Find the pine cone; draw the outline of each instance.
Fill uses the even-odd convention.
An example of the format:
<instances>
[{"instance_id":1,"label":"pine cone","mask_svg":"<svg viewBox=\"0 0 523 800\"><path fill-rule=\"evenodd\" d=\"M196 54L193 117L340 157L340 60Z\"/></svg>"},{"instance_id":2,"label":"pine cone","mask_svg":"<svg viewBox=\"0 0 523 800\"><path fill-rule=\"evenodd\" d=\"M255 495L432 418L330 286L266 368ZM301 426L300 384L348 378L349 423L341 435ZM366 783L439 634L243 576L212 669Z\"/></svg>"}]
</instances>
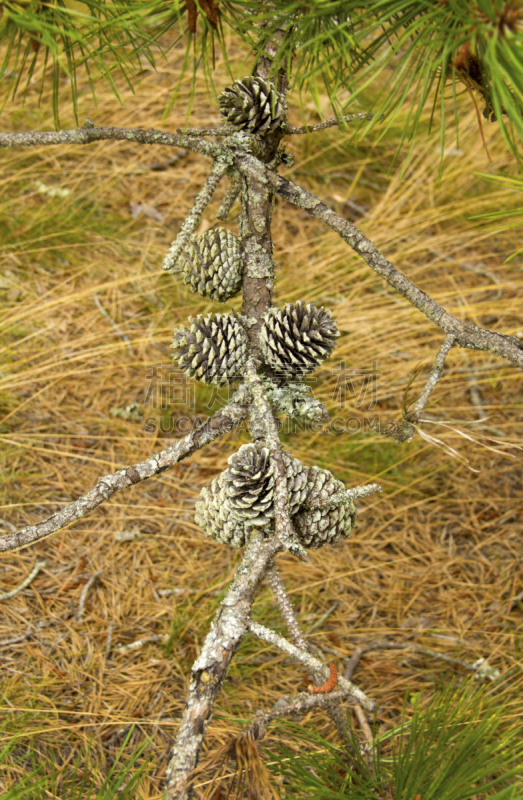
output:
<instances>
[{"instance_id":1,"label":"pine cone","mask_svg":"<svg viewBox=\"0 0 523 800\"><path fill-rule=\"evenodd\" d=\"M232 517L225 489L225 472L214 478L209 487L204 487L196 504L195 522L201 527L204 535L212 538L216 541L238 548L244 545L252 528L238 522ZM271 526L261 529L268 533Z\"/></svg>"},{"instance_id":2,"label":"pine cone","mask_svg":"<svg viewBox=\"0 0 523 800\"><path fill-rule=\"evenodd\" d=\"M235 81L232 87L226 88L219 97L220 110L227 122L237 130L244 130L262 135L272 132L282 123L283 109L277 92L272 84L268 85L261 77L249 77L239 81Z\"/></svg>"},{"instance_id":3,"label":"pine cone","mask_svg":"<svg viewBox=\"0 0 523 800\"><path fill-rule=\"evenodd\" d=\"M224 314L210 314L206 316L198 315L196 319L189 317L190 328L183 327L174 331L172 347L175 351L173 358L178 361L178 365L189 376L208 384L225 385L241 377L242 370L249 356L250 347L247 336L236 316Z\"/></svg>"},{"instance_id":4,"label":"pine cone","mask_svg":"<svg viewBox=\"0 0 523 800\"><path fill-rule=\"evenodd\" d=\"M356 511L352 500L335 507L326 506L314 508L303 508L294 516L292 521L301 544L313 550L328 544L332 544L342 537L349 538L356 519ZM335 479L329 471L314 467L308 469L308 478L303 505L319 501L325 501L335 493L344 489L344 484Z\"/></svg>"},{"instance_id":5,"label":"pine cone","mask_svg":"<svg viewBox=\"0 0 523 800\"><path fill-rule=\"evenodd\" d=\"M249 525L262 526L268 524L273 515L274 485L273 467L270 461L269 450L264 447L258 448L253 444L241 445L240 450L227 459L230 465L224 474L225 490L232 518Z\"/></svg>"},{"instance_id":6,"label":"pine cone","mask_svg":"<svg viewBox=\"0 0 523 800\"><path fill-rule=\"evenodd\" d=\"M229 467L212 481L210 487L204 487L196 504L195 522L202 528L205 535L235 547L240 547L245 544L253 527L257 527L266 535L271 535L274 512L274 484L273 469L270 463L268 449L250 444L241 447L239 451L229 458ZM312 490L308 482L308 468L304 468L300 461L283 450L289 497L289 510L291 515L297 511L307 493Z\"/></svg>"},{"instance_id":7,"label":"pine cone","mask_svg":"<svg viewBox=\"0 0 523 800\"><path fill-rule=\"evenodd\" d=\"M261 343L267 363L276 371L291 375L302 376L313 371L331 354L336 345L335 339L340 335L335 322L331 316L331 312L323 307L317 309L315 305L298 301L295 306L287 304L284 309L272 308L265 314L265 322L261 329Z\"/></svg>"},{"instance_id":8,"label":"pine cone","mask_svg":"<svg viewBox=\"0 0 523 800\"><path fill-rule=\"evenodd\" d=\"M241 446L239 451L229 458L229 467L225 472L225 489L232 517L246 525L266 526L274 516L274 472L268 449L264 447L257 447L253 444ZM307 474L299 460L294 458L287 451L282 451L283 460L285 465L290 514L294 513L300 506L306 490Z\"/></svg>"},{"instance_id":9,"label":"pine cone","mask_svg":"<svg viewBox=\"0 0 523 800\"><path fill-rule=\"evenodd\" d=\"M243 268L239 240L230 230L218 227L199 235L192 235L187 252L182 253L177 263L177 271L184 272L184 283L189 285L193 292L199 292L203 297L208 296L213 300L224 302L236 295L242 286L242 272Z\"/></svg>"}]
</instances>

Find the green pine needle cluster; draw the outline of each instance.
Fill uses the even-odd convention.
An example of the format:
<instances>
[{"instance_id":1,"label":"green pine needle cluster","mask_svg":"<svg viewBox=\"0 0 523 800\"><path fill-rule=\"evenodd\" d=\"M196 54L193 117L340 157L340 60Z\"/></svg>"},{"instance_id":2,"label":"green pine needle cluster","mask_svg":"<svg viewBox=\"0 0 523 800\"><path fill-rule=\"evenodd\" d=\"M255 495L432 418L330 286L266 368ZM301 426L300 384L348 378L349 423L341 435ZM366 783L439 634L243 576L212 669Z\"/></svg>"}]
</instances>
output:
<instances>
[{"instance_id":1,"label":"green pine needle cluster","mask_svg":"<svg viewBox=\"0 0 523 800\"><path fill-rule=\"evenodd\" d=\"M18 736L12 737L4 748L0 750L0 786L2 800L20 800L24 798L32 800L45 800L50 797L66 797L70 800L113 800L117 797L121 800L133 800L136 796L136 792L145 775L150 769L149 760L142 757L149 740L144 741L127 756L123 757L124 752L133 734L135 728L131 727L126 736L115 759L103 780L98 781L99 786L95 789L89 746L79 754L69 768L68 777L64 779L53 760L44 765L40 756L33 748L24 748L23 754L13 757L19 744ZM16 784L9 788L3 783L4 765L7 771L8 755L10 768L17 760L23 765L24 777L18 778ZM0 725L0 734L7 732L8 722ZM90 769L85 768L85 763L90 763Z\"/></svg>"},{"instance_id":2,"label":"green pine needle cluster","mask_svg":"<svg viewBox=\"0 0 523 800\"><path fill-rule=\"evenodd\" d=\"M304 747L299 753L282 744L277 755L271 759L270 770L284 782L286 800L306 797L310 800L377 800L414 800L418 797L425 800L523 800L523 740L520 727L509 730L505 719L510 716L505 705L494 695L489 696L470 681L457 690L451 686L435 695L427 705L420 696L411 696L412 709L408 720L405 706L401 724L375 738L372 757L364 758L355 741L352 754L343 753L311 727L304 728L289 722L278 723L281 734L287 742L292 738Z\"/></svg>"},{"instance_id":3,"label":"green pine needle cluster","mask_svg":"<svg viewBox=\"0 0 523 800\"><path fill-rule=\"evenodd\" d=\"M103 80L119 95L112 73L119 69L131 87L141 56L154 65L154 49L169 31L171 47L182 39L186 41L185 73L205 72L212 87L212 70L217 47L226 56L226 32L231 29L253 49L254 62L277 31L279 46L273 69L287 68L302 100L312 95L320 110L320 97L327 95L335 115L363 109L377 113L369 127L380 123L383 136L406 102L411 109L403 129L403 140L416 134L424 108L430 103L433 116L438 114L443 137L449 106L457 118L456 94L467 91L477 108L479 127L497 121L510 148L519 157L519 142L523 136L523 13L518 0L373 0L364 4L351 0L224 0L219 3L219 24L215 31L201 11L195 36L187 32L187 5L176 0L3 0L0 5L0 42L7 42L7 54L0 69L8 96L28 86L39 58L52 72L55 88L55 119L58 126L58 80L62 71L70 76L72 98L76 109L75 74L80 67L86 70L95 96L97 80ZM372 88L384 72L381 95ZM176 98L176 86L170 104Z\"/></svg>"}]
</instances>

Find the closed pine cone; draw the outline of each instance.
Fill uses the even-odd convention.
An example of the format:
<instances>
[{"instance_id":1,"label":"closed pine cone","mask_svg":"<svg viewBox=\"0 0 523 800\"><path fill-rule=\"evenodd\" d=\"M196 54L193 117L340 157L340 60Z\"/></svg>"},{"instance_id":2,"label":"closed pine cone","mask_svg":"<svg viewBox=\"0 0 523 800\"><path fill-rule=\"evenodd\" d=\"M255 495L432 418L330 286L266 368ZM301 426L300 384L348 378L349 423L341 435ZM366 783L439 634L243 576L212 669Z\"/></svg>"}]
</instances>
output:
<instances>
[{"instance_id":1,"label":"closed pine cone","mask_svg":"<svg viewBox=\"0 0 523 800\"><path fill-rule=\"evenodd\" d=\"M288 375L302 376L313 371L330 355L336 346L335 339L340 335L335 322L332 318L331 312L323 307L317 309L314 304L306 304L302 301L298 301L295 306L287 304L284 309L272 308L264 315L265 322L261 329L261 343L267 363L276 371Z\"/></svg>"},{"instance_id":2,"label":"closed pine cone","mask_svg":"<svg viewBox=\"0 0 523 800\"><path fill-rule=\"evenodd\" d=\"M237 548L244 546L253 528L241 523L234 519L230 512L230 508L225 490L225 472L213 479L209 487L204 487L196 504L195 522L200 526L205 536L211 537L216 541ZM270 524L260 530L270 533Z\"/></svg>"},{"instance_id":3,"label":"closed pine cone","mask_svg":"<svg viewBox=\"0 0 523 800\"><path fill-rule=\"evenodd\" d=\"M334 494L344 489L344 484L334 478L330 472L316 467L310 467L308 473L308 479L303 506L298 513L294 516L292 521L301 544L307 548L316 549L327 544L333 544L342 537L347 538L351 535L352 528L356 520L356 511L352 500L343 503L335 507L324 506L313 508L306 508L308 504L320 501L326 501Z\"/></svg>"},{"instance_id":4,"label":"closed pine cone","mask_svg":"<svg viewBox=\"0 0 523 800\"><path fill-rule=\"evenodd\" d=\"M258 447L253 444L240 446L240 450L229 458L229 467L225 472L225 485L232 516L248 525L266 525L274 516L274 470L268 449L264 447ZM291 514L299 507L306 490L307 474L299 460L294 458L287 451L282 451L289 498L289 510Z\"/></svg>"},{"instance_id":5,"label":"closed pine cone","mask_svg":"<svg viewBox=\"0 0 523 800\"><path fill-rule=\"evenodd\" d=\"M224 314L210 314L206 316L198 315L196 319L189 317L190 328L183 327L175 331L171 347L175 350L173 357L177 362L179 367L189 376L208 384L224 385L240 378L250 352L250 345L246 334L236 316Z\"/></svg>"},{"instance_id":6,"label":"closed pine cone","mask_svg":"<svg viewBox=\"0 0 523 800\"><path fill-rule=\"evenodd\" d=\"M228 460L230 465L224 474L225 478L225 488L231 517L246 524L258 526L263 526L269 523L273 513L274 487L274 471L270 459L269 449L262 447L258 448L252 444L241 445L238 452L234 453Z\"/></svg>"},{"instance_id":7,"label":"closed pine cone","mask_svg":"<svg viewBox=\"0 0 523 800\"><path fill-rule=\"evenodd\" d=\"M237 130L244 130L261 135L264 135L273 131L280 125L283 119L283 109L276 90L272 84L267 84L261 77L249 77L235 82L232 86L225 89L219 97L220 110L226 121Z\"/></svg>"},{"instance_id":8,"label":"closed pine cone","mask_svg":"<svg viewBox=\"0 0 523 800\"><path fill-rule=\"evenodd\" d=\"M217 301L224 302L236 295L242 287L242 263L239 240L230 230L219 227L209 230L202 234L194 234L186 252L182 253L177 262L177 271L184 272L184 281L193 291Z\"/></svg>"},{"instance_id":9,"label":"closed pine cone","mask_svg":"<svg viewBox=\"0 0 523 800\"><path fill-rule=\"evenodd\" d=\"M195 520L206 535L235 547L240 547L245 544L254 526L269 536L273 529L274 507L274 476L267 449L249 444L241 447L239 451L229 458L229 467L212 481L209 487L204 487L196 504ZM287 451L282 451L287 481L290 515L294 514L300 506L306 495L311 489L308 480L309 468L303 466L299 460L292 457Z\"/></svg>"}]
</instances>

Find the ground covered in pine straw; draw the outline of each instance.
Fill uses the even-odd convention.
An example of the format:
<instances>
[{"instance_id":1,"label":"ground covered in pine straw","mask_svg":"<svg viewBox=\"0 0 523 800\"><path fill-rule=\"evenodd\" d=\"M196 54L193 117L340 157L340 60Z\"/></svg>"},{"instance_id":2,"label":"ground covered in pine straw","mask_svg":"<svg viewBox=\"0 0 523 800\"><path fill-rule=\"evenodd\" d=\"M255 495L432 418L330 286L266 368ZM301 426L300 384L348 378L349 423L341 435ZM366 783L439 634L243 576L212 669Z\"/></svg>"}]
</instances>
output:
<instances>
[{"instance_id":1,"label":"ground covered in pine straw","mask_svg":"<svg viewBox=\"0 0 523 800\"><path fill-rule=\"evenodd\" d=\"M428 695L482 657L501 674L496 686L510 699L508 725L516 725L521 710L523 607L523 509L521 495L522 372L489 354L451 350L444 373L413 442L398 444L375 431L375 421L400 420L405 389L416 399L444 335L373 273L342 241L306 214L277 199L274 214L277 305L301 299L331 308L343 334L332 358L308 381L337 423L321 431L284 432L285 447L305 463L328 467L348 486L379 481L384 493L359 501L359 520L351 540L312 554L306 563L285 553L277 562L307 635L340 670L355 648L379 639L417 643L462 664L410 651L374 651L363 658L354 679L380 706L378 721L384 729L397 719L408 694L422 690ZM160 272L161 261L210 169L205 157L154 147L102 142L92 145L0 151L0 345L1 533L33 523L88 491L101 476L144 459L172 443L195 417L217 409L223 400L201 385L195 393L169 381L172 329L194 313L227 310L191 294L181 281ZM145 740L153 768L135 796L147 800L160 797L164 771L186 694L190 669L241 555L205 538L193 520L195 498L247 438L245 432L230 434L164 474L117 495L88 516L29 549L0 555L0 594L15 588L41 559L47 564L26 590L0 604L0 748L15 737L16 745L0 770L0 787L13 786L36 763L58 767L55 796L59 798L76 757L100 784L132 727L125 753ZM406 147L391 168L399 137L396 125L379 141L379 128L359 143L333 129L287 142L296 164L282 170L359 225L393 263L457 318L523 338L521 257L504 262L520 243L519 231L493 231L493 224L470 220L471 215L519 205L516 191L490 184L478 173L516 170L495 124L483 124L492 161L489 165L469 96L460 98L460 138L449 123L441 182L439 133L425 126L405 170ZM302 667L248 635L237 654L209 730L210 754L260 708L270 709L279 697L305 688ZM95 109L86 83L80 92L79 114L101 124L173 130L184 123L190 91L185 87L165 120L161 121L183 50L155 72L145 66L134 97L122 86L124 108L102 87ZM38 82L25 101L10 102L2 114L2 130L52 129L48 84L38 107ZM284 632L268 588L263 586L255 605L256 619ZM220 123L201 82L190 124ZM334 739L327 717L315 713L304 721ZM64 80L62 128L75 127ZM224 190L221 186L201 228L209 227ZM236 231L237 205L227 225ZM98 577L82 600L82 593L93 574ZM228 81L217 67L218 89ZM278 744L269 732L266 752ZM308 121L318 120L311 104Z\"/></svg>"}]
</instances>

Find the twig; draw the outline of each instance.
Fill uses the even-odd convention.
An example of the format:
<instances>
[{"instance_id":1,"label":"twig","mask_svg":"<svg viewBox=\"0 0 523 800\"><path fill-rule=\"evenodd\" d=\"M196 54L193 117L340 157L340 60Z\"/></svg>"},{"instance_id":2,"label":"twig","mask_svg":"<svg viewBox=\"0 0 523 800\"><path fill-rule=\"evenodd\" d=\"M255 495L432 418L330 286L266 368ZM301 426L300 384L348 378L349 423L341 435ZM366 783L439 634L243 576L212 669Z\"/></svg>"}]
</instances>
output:
<instances>
[{"instance_id":1,"label":"twig","mask_svg":"<svg viewBox=\"0 0 523 800\"><path fill-rule=\"evenodd\" d=\"M227 161L215 161L203 187L196 197L193 207L184 221L178 235L172 244L170 249L163 262L162 269L173 272L177 271L176 268L176 263L181 253L188 245L191 235L199 225L201 221L201 216L204 210L209 203L216 188L229 166Z\"/></svg>"},{"instance_id":2,"label":"twig","mask_svg":"<svg viewBox=\"0 0 523 800\"><path fill-rule=\"evenodd\" d=\"M310 671L321 670L326 679L330 674L330 669L327 674L328 668L319 660L305 651L297 647L275 632L251 620L247 628L255 635L267 642L277 647L288 655L304 663ZM340 688L347 692L369 712L373 712L377 704L365 695L359 688L344 678L340 676L339 681Z\"/></svg>"},{"instance_id":3,"label":"twig","mask_svg":"<svg viewBox=\"0 0 523 800\"><path fill-rule=\"evenodd\" d=\"M231 184L215 216L219 220L224 221L228 218L229 214L239 195L241 190L241 178L238 172L234 172L231 180Z\"/></svg>"},{"instance_id":4,"label":"twig","mask_svg":"<svg viewBox=\"0 0 523 800\"><path fill-rule=\"evenodd\" d=\"M212 128L178 128L177 133L181 135L198 136L216 135L217 136L228 136L238 131L234 128L230 127Z\"/></svg>"},{"instance_id":5,"label":"twig","mask_svg":"<svg viewBox=\"0 0 523 800\"><path fill-rule=\"evenodd\" d=\"M355 671L361 659L363 652L362 648L356 648L352 655L346 663L344 671L344 677L348 680L352 680Z\"/></svg>"},{"instance_id":6,"label":"twig","mask_svg":"<svg viewBox=\"0 0 523 800\"><path fill-rule=\"evenodd\" d=\"M412 649L417 653L431 657L440 659L452 664L459 666L468 671L476 673L476 677L487 677L492 681L497 675L497 670L485 664L485 660L482 658L473 663L463 661L415 643L411 642L396 643L384 641L370 644L362 648L357 648L346 664L343 677L351 679L363 655L369 652L377 650L397 650Z\"/></svg>"},{"instance_id":7,"label":"twig","mask_svg":"<svg viewBox=\"0 0 523 800\"><path fill-rule=\"evenodd\" d=\"M221 147L215 144L192 138L186 134L180 132L175 134L157 130L132 129L109 126L99 127L93 126L70 130L56 131L13 133L0 133L0 147L36 146L49 145L78 144L89 144L103 140L122 140L133 141L139 144L162 145L181 147L216 159L223 151Z\"/></svg>"},{"instance_id":8,"label":"twig","mask_svg":"<svg viewBox=\"0 0 523 800\"><path fill-rule=\"evenodd\" d=\"M390 421L381 426L381 433L392 438L398 442L411 441L416 431L416 423L420 420L420 415L426 404L433 390L441 378L443 368L446 357L455 342L455 337L451 334L446 337L438 352L435 359L428 379L418 399L411 408L403 411L403 419L399 424L394 421Z\"/></svg>"},{"instance_id":9,"label":"twig","mask_svg":"<svg viewBox=\"0 0 523 800\"><path fill-rule=\"evenodd\" d=\"M163 472L178 462L189 456L224 433L228 432L247 416L247 407L236 403L233 396L233 401L222 408L195 431L192 431L169 448L153 455L148 459L101 478L93 489L85 495L36 525L26 527L16 532L0 536L0 552L19 549L28 545L66 527L77 519L83 517L116 493L143 480Z\"/></svg>"},{"instance_id":10,"label":"twig","mask_svg":"<svg viewBox=\"0 0 523 800\"><path fill-rule=\"evenodd\" d=\"M15 589L5 593L0 593L0 601L7 600L14 597L28 587L41 570L46 567L46 560L37 561L30 573Z\"/></svg>"},{"instance_id":11,"label":"twig","mask_svg":"<svg viewBox=\"0 0 523 800\"><path fill-rule=\"evenodd\" d=\"M303 504L303 508L312 508L329 506L330 507L335 507L348 502L353 499L363 497L378 492L382 492L382 488L377 484L369 484L350 489L346 489L335 493L326 500L322 501L317 501Z\"/></svg>"},{"instance_id":12,"label":"twig","mask_svg":"<svg viewBox=\"0 0 523 800\"><path fill-rule=\"evenodd\" d=\"M447 312L389 262L363 233L351 223L330 209L318 198L296 184L266 169L259 161L249 154L240 154L235 157L235 165L245 176L259 181L263 178L269 184L285 199L322 221L348 243L353 250L361 256L372 269L384 279L412 304L447 334L455 336L455 343L461 347L486 351L507 359L516 366L523 368L523 344L518 338L498 333L470 324L465 324Z\"/></svg>"},{"instance_id":13,"label":"twig","mask_svg":"<svg viewBox=\"0 0 523 800\"><path fill-rule=\"evenodd\" d=\"M365 737L365 739L368 745L372 745L373 741L373 734L364 712L359 704L354 704L354 711Z\"/></svg>"},{"instance_id":14,"label":"twig","mask_svg":"<svg viewBox=\"0 0 523 800\"><path fill-rule=\"evenodd\" d=\"M127 652L140 649L142 647L146 644L152 642L161 642L166 643L169 638L169 634L149 634L149 635L125 645L118 645L115 652Z\"/></svg>"},{"instance_id":15,"label":"twig","mask_svg":"<svg viewBox=\"0 0 523 800\"><path fill-rule=\"evenodd\" d=\"M411 422L416 422L419 418L419 416L425 407L432 392L441 377L444 364L447 356L455 341L455 337L451 334L445 338L436 357L428 379L418 399L409 411L407 419Z\"/></svg>"},{"instance_id":16,"label":"twig","mask_svg":"<svg viewBox=\"0 0 523 800\"><path fill-rule=\"evenodd\" d=\"M101 569L89 578L83 589L80 597L77 615L77 620L82 623L83 619L83 616L85 612L85 605L87 598L88 594L91 589L98 581L99 577L102 573Z\"/></svg>"},{"instance_id":17,"label":"twig","mask_svg":"<svg viewBox=\"0 0 523 800\"><path fill-rule=\"evenodd\" d=\"M306 134L314 132L339 125L343 122L349 122L361 120L371 120L375 115L371 112L358 112L360 113L344 115L338 118L332 118L323 122L315 124L311 126L290 126L286 124L282 125L282 130L284 134Z\"/></svg>"},{"instance_id":18,"label":"twig","mask_svg":"<svg viewBox=\"0 0 523 800\"><path fill-rule=\"evenodd\" d=\"M131 345L129 336L122 331L117 324L103 307L96 293L94 295L94 301L96 305L102 316L108 320L118 335L124 342L130 355L134 360L135 354L133 349Z\"/></svg>"},{"instance_id":19,"label":"twig","mask_svg":"<svg viewBox=\"0 0 523 800\"><path fill-rule=\"evenodd\" d=\"M328 702L337 702L351 697L351 693L347 690L338 690L327 695L313 695L301 693L291 698L281 698L270 712L259 710L254 717L252 721L245 730L245 733L252 733L255 739L260 739L264 736L266 726L274 719L280 718L296 714L305 714L314 709L320 707L326 707Z\"/></svg>"},{"instance_id":20,"label":"twig","mask_svg":"<svg viewBox=\"0 0 523 800\"><path fill-rule=\"evenodd\" d=\"M279 574L273 565L266 573L270 585L293 642L300 649L312 653L312 646L306 639L300 628L294 609ZM334 696L329 695L324 704L326 710L336 727L339 735L350 753L352 749L351 735L348 727L346 714ZM323 684L323 675L322 670L314 670L311 672L317 686Z\"/></svg>"},{"instance_id":21,"label":"twig","mask_svg":"<svg viewBox=\"0 0 523 800\"><path fill-rule=\"evenodd\" d=\"M291 602L287 594L283 583L274 563L273 563L266 573L266 577L280 610L280 612L295 645L302 649L308 649L308 644L301 630Z\"/></svg>"}]
</instances>

